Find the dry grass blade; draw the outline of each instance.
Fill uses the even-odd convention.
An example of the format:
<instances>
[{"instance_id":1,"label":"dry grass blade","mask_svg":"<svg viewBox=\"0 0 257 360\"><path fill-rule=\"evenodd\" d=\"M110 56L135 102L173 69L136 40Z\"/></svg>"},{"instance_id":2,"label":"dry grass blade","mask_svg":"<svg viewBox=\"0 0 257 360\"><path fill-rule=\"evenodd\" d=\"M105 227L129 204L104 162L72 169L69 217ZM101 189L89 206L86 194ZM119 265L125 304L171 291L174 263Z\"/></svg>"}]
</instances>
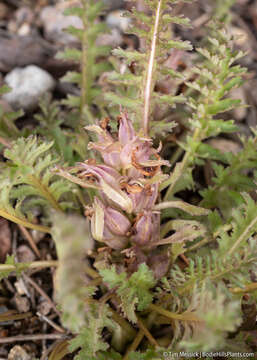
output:
<instances>
[{"instance_id":1,"label":"dry grass blade","mask_svg":"<svg viewBox=\"0 0 257 360\"><path fill-rule=\"evenodd\" d=\"M69 344L67 340L63 340L65 341L58 342L54 348L50 355L49 360L59 360L63 359L65 355L67 355L69 353L69 349L68 348Z\"/></svg>"},{"instance_id":2,"label":"dry grass blade","mask_svg":"<svg viewBox=\"0 0 257 360\"><path fill-rule=\"evenodd\" d=\"M30 312L20 314L16 314L11 311L6 311L5 313L1 314L0 315L0 322L10 321L19 320L25 319L32 316L32 313Z\"/></svg>"},{"instance_id":3,"label":"dry grass blade","mask_svg":"<svg viewBox=\"0 0 257 360\"><path fill-rule=\"evenodd\" d=\"M66 335L62 334L37 334L33 335L22 335L14 336L3 338L0 339L0 344L14 343L19 342L32 341L49 340L62 339L66 337Z\"/></svg>"}]
</instances>

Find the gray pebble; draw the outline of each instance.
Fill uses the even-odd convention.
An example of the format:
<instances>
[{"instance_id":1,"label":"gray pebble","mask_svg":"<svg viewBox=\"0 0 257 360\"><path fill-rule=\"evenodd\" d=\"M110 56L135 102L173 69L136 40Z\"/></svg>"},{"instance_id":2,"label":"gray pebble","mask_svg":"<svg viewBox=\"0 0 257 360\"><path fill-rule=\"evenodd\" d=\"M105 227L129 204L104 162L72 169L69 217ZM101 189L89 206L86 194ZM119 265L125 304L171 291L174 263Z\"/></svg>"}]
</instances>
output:
<instances>
[{"instance_id":1,"label":"gray pebble","mask_svg":"<svg viewBox=\"0 0 257 360\"><path fill-rule=\"evenodd\" d=\"M82 30L83 26L82 20L76 16L66 16L63 14L63 10L53 6L48 6L43 8L40 15L40 18L43 24L45 38L50 41L51 41L65 45L76 43L78 43L78 39L72 35L64 31L64 29L68 29L69 25Z\"/></svg>"},{"instance_id":2,"label":"gray pebble","mask_svg":"<svg viewBox=\"0 0 257 360\"><path fill-rule=\"evenodd\" d=\"M116 10L109 13L106 18L106 24L111 28L115 28L124 33L128 30L129 26L131 21L129 20L131 19L126 16L124 16L124 11L122 10Z\"/></svg>"},{"instance_id":3,"label":"gray pebble","mask_svg":"<svg viewBox=\"0 0 257 360\"><path fill-rule=\"evenodd\" d=\"M3 95L4 100L5 100L16 110L21 108L25 110L32 110L37 107L39 99L45 92L53 90L55 86L55 81L51 75L45 71L35 65L31 65L24 68L16 68L9 73L5 78L5 81L8 86L12 88L12 91L8 93Z\"/></svg>"}]
</instances>

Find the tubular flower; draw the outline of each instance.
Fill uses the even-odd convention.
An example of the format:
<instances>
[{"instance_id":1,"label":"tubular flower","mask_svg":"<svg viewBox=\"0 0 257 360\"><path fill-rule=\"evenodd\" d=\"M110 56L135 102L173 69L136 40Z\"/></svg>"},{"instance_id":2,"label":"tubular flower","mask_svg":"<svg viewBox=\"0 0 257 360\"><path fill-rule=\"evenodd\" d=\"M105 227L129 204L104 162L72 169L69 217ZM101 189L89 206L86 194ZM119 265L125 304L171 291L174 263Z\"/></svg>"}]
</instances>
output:
<instances>
[{"instance_id":1,"label":"tubular flower","mask_svg":"<svg viewBox=\"0 0 257 360\"><path fill-rule=\"evenodd\" d=\"M114 249L120 250L125 248L128 243L128 237L131 224L127 217L120 212L108 206L106 206L97 198L95 198L93 208L93 215L91 219L91 228L92 234L95 240L102 242Z\"/></svg>"},{"instance_id":2,"label":"tubular flower","mask_svg":"<svg viewBox=\"0 0 257 360\"><path fill-rule=\"evenodd\" d=\"M89 149L94 149L100 152L103 159L106 164L112 166L119 170L127 171L127 176L131 177L135 179L144 176L152 176L160 170L160 166L165 165L169 166L169 162L161 159L158 154L158 148L157 150L152 147L152 141L149 139L144 137L140 137L136 135L131 122L128 118L126 113L122 113L119 119L119 124L118 139L116 140L113 138L107 129L106 121L96 125L86 127L87 130L95 132L98 136L99 143L89 143Z\"/></svg>"},{"instance_id":3,"label":"tubular flower","mask_svg":"<svg viewBox=\"0 0 257 360\"><path fill-rule=\"evenodd\" d=\"M158 195L158 184L152 184L154 185L147 184L143 186L139 186L138 190L137 191L133 190L133 185L127 184L125 184L128 194L129 198L132 200L134 213L139 214L137 213L141 213L144 210L148 210L152 209L157 199Z\"/></svg>"},{"instance_id":4,"label":"tubular flower","mask_svg":"<svg viewBox=\"0 0 257 360\"><path fill-rule=\"evenodd\" d=\"M149 248L153 246L155 242L158 242L160 238L160 214L155 212L149 211L145 211L138 216L134 225L135 234L132 238L132 242L138 246L149 247Z\"/></svg>"},{"instance_id":5,"label":"tubular flower","mask_svg":"<svg viewBox=\"0 0 257 360\"><path fill-rule=\"evenodd\" d=\"M95 180L99 185L104 196L108 199L111 204L115 204L121 208L129 213L131 213L133 209L133 205L132 201L126 193L126 192L122 191L120 185L120 181L122 177L120 175L116 170L109 166L103 165L98 165L92 164L88 162L79 163L78 167L80 171L80 177L86 177Z\"/></svg>"}]
</instances>

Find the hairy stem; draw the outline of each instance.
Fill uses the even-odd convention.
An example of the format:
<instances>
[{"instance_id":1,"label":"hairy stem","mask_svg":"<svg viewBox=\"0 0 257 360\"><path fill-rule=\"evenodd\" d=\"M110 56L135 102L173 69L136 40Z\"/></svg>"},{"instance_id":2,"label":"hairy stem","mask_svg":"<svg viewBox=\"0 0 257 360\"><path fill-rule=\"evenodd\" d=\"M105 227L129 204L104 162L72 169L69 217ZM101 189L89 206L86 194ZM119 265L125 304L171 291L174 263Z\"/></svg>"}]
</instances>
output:
<instances>
[{"instance_id":1,"label":"hairy stem","mask_svg":"<svg viewBox=\"0 0 257 360\"><path fill-rule=\"evenodd\" d=\"M50 260L48 261L37 261L30 263L26 269L44 268L49 267L57 267L59 262L55 260ZM15 271L17 270L15 265L4 264L0 264L0 271Z\"/></svg>"},{"instance_id":2,"label":"hairy stem","mask_svg":"<svg viewBox=\"0 0 257 360\"><path fill-rule=\"evenodd\" d=\"M83 117L83 111L86 104L88 104L88 91L91 84L88 78L88 47L88 33L87 35L88 21L87 17L88 9L88 1L83 1L83 10L84 14L82 19L83 23L83 29L84 29L83 33L82 46L82 70L81 68L82 74L81 96L80 112L81 126L83 123L82 119Z\"/></svg>"},{"instance_id":3,"label":"hairy stem","mask_svg":"<svg viewBox=\"0 0 257 360\"><path fill-rule=\"evenodd\" d=\"M147 69L146 80L146 84L144 92L144 97L143 120L143 128L145 135L148 135L149 127L149 122L151 101L151 97L153 90L153 77L155 65L158 35L160 21L161 15L162 0L159 0L155 16L155 20L151 50Z\"/></svg>"},{"instance_id":4,"label":"hairy stem","mask_svg":"<svg viewBox=\"0 0 257 360\"><path fill-rule=\"evenodd\" d=\"M128 357L131 352L135 351L144 337L144 331L141 329L140 329L135 338L133 342L128 349L123 359L124 360L128 360Z\"/></svg>"},{"instance_id":5,"label":"hairy stem","mask_svg":"<svg viewBox=\"0 0 257 360\"><path fill-rule=\"evenodd\" d=\"M121 326L129 337L131 337L135 336L136 332L132 326L118 313L110 307L110 311L112 312L112 317L115 322Z\"/></svg>"},{"instance_id":6,"label":"hairy stem","mask_svg":"<svg viewBox=\"0 0 257 360\"><path fill-rule=\"evenodd\" d=\"M244 288L240 288L238 287L230 289L231 292L235 294L239 294L243 293L242 294L250 292L253 292L257 290L257 282L253 282L255 283L251 283L245 286Z\"/></svg>"},{"instance_id":7,"label":"hairy stem","mask_svg":"<svg viewBox=\"0 0 257 360\"><path fill-rule=\"evenodd\" d=\"M193 313L192 312L190 313L176 314L178 313L171 312L157 305L152 304L147 308L149 309L167 317L173 320L190 321L194 321L201 322L203 321L199 318Z\"/></svg>"},{"instance_id":8,"label":"hairy stem","mask_svg":"<svg viewBox=\"0 0 257 360\"><path fill-rule=\"evenodd\" d=\"M149 343L155 347L158 347L159 346L157 342L148 329L144 323L143 320L141 320L138 316L137 319L139 328L143 331L146 338L148 339Z\"/></svg>"},{"instance_id":9,"label":"hairy stem","mask_svg":"<svg viewBox=\"0 0 257 360\"><path fill-rule=\"evenodd\" d=\"M112 314L112 317L115 322L121 326L127 335L127 336L131 338L136 335L136 330L131 326L129 322L125 319L118 313L113 309L110 307L109 306L109 310ZM86 298L85 301L86 302L90 304L91 303L99 304L99 301L91 298Z\"/></svg>"},{"instance_id":10,"label":"hairy stem","mask_svg":"<svg viewBox=\"0 0 257 360\"><path fill-rule=\"evenodd\" d=\"M154 210L161 210L169 208L175 208L180 209L192 215L198 216L207 215L208 215L210 211L207 209L192 205L182 201L169 201L167 202L163 202L156 205L155 204Z\"/></svg>"},{"instance_id":11,"label":"hairy stem","mask_svg":"<svg viewBox=\"0 0 257 360\"><path fill-rule=\"evenodd\" d=\"M61 207L52 195L48 190L35 176L31 175L27 177L30 183L31 182L34 187L38 189L43 197L48 200L51 205L52 205L54 209L58 211L62 211Z\"/></svg>"}]
</instances>

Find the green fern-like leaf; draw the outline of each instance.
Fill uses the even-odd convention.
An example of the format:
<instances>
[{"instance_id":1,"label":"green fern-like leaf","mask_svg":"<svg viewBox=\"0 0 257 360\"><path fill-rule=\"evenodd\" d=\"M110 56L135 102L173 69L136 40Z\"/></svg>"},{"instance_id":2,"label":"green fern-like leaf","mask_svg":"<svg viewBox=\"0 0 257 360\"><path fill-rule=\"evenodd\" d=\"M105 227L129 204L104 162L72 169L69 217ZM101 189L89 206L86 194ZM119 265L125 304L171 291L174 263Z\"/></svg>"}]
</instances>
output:
<instances>
[{"instance_id":1,"label":"green fern-like leaf","mask_svg":"<svg viewBox=\"0 0 257 360\"><path fill-rule=\"evenodd\" d=\"M174 193L181 190L180 181L179 180L185 177L192 173L192 168L196 165L203 165L206 158L223 161L227 163L230 157L224 157L216 151L210 151L210 147L207 148L203 142L207 138L215 136L221 133L235 132L237 128L232 121L226 121L221 119L217 119L217 115L237 107L242 106L240 100L229 98L229 90L239 87L242 83L242 76L246 70L238 65L233 64L245 54L238 52L233 51L230 38L224 29L220 30L216 28L212 37L209 38L210 45L209 49L197 49L198 53L202 56L204 60L200 62L191 70L196 78L193 82L187 82L188 89L187 93L188 99L187 104L192 108L192 115L188 125L190 126L192 132L187 137L185 142L179 143L180 147L186 152L183 160L180 164L180 175L175 182L171 184L165 196L165 200L171 198ZM184 188L190 186L190 182L184 184ZM169 180L165 182L169 185Z\"/></svg>"},{"instance_id":2,"label":"green fern-like leaf","mask_svg":"<svg viewBox=\"0 0 257 360\"><path fill-rule=\"evenodd\" d=\"M6 139L7 144L9 139L10 140L17 138L20 134L20 132L18 129L15 124L15 121L23 115L23 111L21 110L16 112L12 111L6 111L2 105L0 105L0 136L4 139ZM11 91L11 90L8 86L4 85L5 86L0 87L0 96Z\"/></svg>"},{"instance_id":3,"label":"green fern-like leaf","mask_svg":"<svg viewBox=\"0 0 257 360\"><path fill-rule=\"evenodd\" d=\"M223 233L220 237L219 241L220 251L221 255L226 256L226 254L232 254L239 250L237 249L242 249L246 246L250 238L256 233L257 229L257 205L255 201L251 198L249 194L243 193L242 195L244 199L242 205L232 210L232 216L231 220L232 230L231 234Z\"/></svg>"},{"instance_id":4,"label":"green fern-like leaf","mask_svg":"<svg viewBox=\"0 0 257 360\"><path fill-rule=\"evenodd\" d=\"M3 164L0 181L0 215L21 225L40 230L45 232L49 232L48 228L44 226L38 225L34 222L33 210L39 206L45 213L51 208L61 211L75 206L75 199L72 193L72 188L69 182L62 180L51 171L58 159L49 152L54 143L43 142L36 137L29 137L28 139L20 138L12 144L11 148L5 150L4 155L8 161Z\"/></svg>"},{"instance_id":5,"label":"green fern-like leaf","mask_svg":"<svg viewBox=\"0 0 257 360\"><path fill-rule=\"evenodd\" d=\"M24 194L19 194L18 199L15 200L11 190L15 189L16 182L11 175L9 169L5 169L1 174L0 187L0 216L1 216L13 222L26 227L40 231L45 232L50 232L50 228L46 226L37 224L33 219L33 217L29 214L25 214L22 210L22 206L24 198Z\"/></svg>"},{"instance_id":6,"label":"green fern-like leaf","mask_svg":"<svg viewBox=\"0 0 257 360\"><path fill-rule=\"evenodd\" d=\"M170 281L171 289L181 295L187 294L191 292L193 288L197 285L199 286L209 279L214 283L218 283L224 280L228 283L230 287L238 286L243 288L250 280L250 270L252 270L256 267L257 261L257 249L256 242L250 239L249 244L246 244L242 250L238 250L230 255L222 256L224 249L214 250L209 254L203 257L197 255L191 260L189 265L186 269L186 271L182 271L178 266L174 266L171 270L170 275ZM218 243L221 244L224 239L222 236ZM230 240L229 235L227 235L229 239ZM232 242L230 241L230 246Z\"/></svg>"},{"instance_id":7,"label":"green fern-like leaf","mask_svg":"<svg viewBox=\"0 0 257 360\"><path fill-rule=\"evenodd\" d=\"M113 267L110 269L102 269L100 273L104 281L108 283L111 288L115 288L118 287L117 292L121 299L121 303L123 311L130 321L136 323L137 319L135 313L136 309L140 311L144 310L151 303L153 296L150 290L155 284L155 281L152 273L145 264L141 264L137 272L133 273L128 279L126 273L117 274L115 268Z\"/></svg>"},{"instance_id":8,"label":"green fern-like leaf","mask_svg":"<svg viewBox=\"0 0 257 360\"><path fill-rule=\"evenodd\" d=\"M71 141L75 134L69 129L63 130L61 126L65 120L60 116L60 108L58 102L52 101L50 96L47 96L43 98L39 104L41 112L35 115L35 119L39 122L39 126L37 126L34 132L42 136L48 140L53 142L53 147L62 160L70 165L74 165L75 161L75 155L72 146Z\"/></svg>"},{"instance_id":9,"label":"green fern-like leaf","mask_svg":"<svg viewBox=\"0 0 257 360\"><path fill-rule=\"evenodd\" d=\"M22 199L25 196L35 196L40 197L40 203L52 207L57 210L63 210L71 205L63 199L64 195L71 192L71 188L69 183L58 178L51 170L58 160L48 151L53 147L53 142L42 142L36 137L31 137L27 139L19 138L10 149L6 149L4 153L5 157L9 160L7 166L11 168L13 183L16 187L14 191L15 196Z\"/></svg>"},{"instance_id":10,"label":"green fern-like leaf","mask_svg":"<svg viewBox=\"0 0 257 360\"><path fill-rule=\"evenodd\" d=\"M122 105L129 108L131 114L134 114L137 126L141 125L145 133L148 133L148 124L152 117L152 112L156 104L166 104L171 107L186 100L181 96L174 96L177 94L161 95L154 90L157 78L159 80L169 76L180 81L183 76L177 72L165 66L164 61L173 49L192 50L191 45L187 42L171 40L169 37L169 27L171 23L187 26L190 25L188 19L169 16L166 12L169 8L170 2L166 0L144 1L149 7L151 14L146 14L132 9L130 16L133 22L129 32L134 34L144 41L144 48L132 51L127 51L120 49L115 49L112 53L116 56L123 59L124 64L127 64L126 70L121 72L117 68L117 71L110 74L109 80L111 84L114 84L114 91L106 94L106 99L114 105ZM159 124L152 123L152 132L156 134ZM133 64L133 72L128 66ZM170 129L174 126L172 123ZM168 124L165 125L167 130Z\"/></svg>"},{"instance_id":11,"label":"green fern-like leaf","mask_svg":"<svg viewBox=\"0 0 257 360\"><path fill-rule=\"evenodd\" d=\"M99 63L98 59L109 54L110 50L109 46L96 46L95 42L99 34L107 31L106 26L102 23L96 22L97 18L103 13L104 6L102 1L86 0L79 0L80 7L76 6L69 8L65 11L66 15L78 16L82 21L83 27L81 30L71 26L66 30L77 38L81 44L81 49L67 48L62 52L58 54L58 58L72 60L80 64L81 66L81 73L75 71L69 72L64 76L63 81L70 82L77 84L81 90L81 96L70 96L63 102L67 105L79 108L80 112L81 120L85 118L85 108L96 102L96 98L100 93L95 83L95 79L102 73L105 71L110 70L110 65L102 60Z\"/></svg>"},{"instance_id":12,"label":"green fern-like leaf","mask_svg":"<svg viewBox=\"0 0 257 360\"><path fill-rule=\"evenodd\" d=\"M107 305L98 306L94 304L90 304L88 310L87 322L85 326L81 329L79 334L70 342L70 350L73 351L80 349L79 354L75 356L75 360L90 360L99 359L98 355L102 352L107 350L110 346L103 339L101 334L104 327L116 327L110 318L111 314Z\"/></svg>"},{"instance_id":13,"label":"green fern-like leaf","mask_svg":"<svg viewBox=\"0 0 257 360\"><path fill-rule=\"evenodd\" d=\"M158 355L157 352L151 349L146 350L148 351L142 352L131 352L129 355L128 359L131 360L162 360L163 358L163 356L161 355ZM161 352L159 353L161 354Z\"/></svg>"},{"instance_id":14,"label":"green fern-like leaf","mask_svg":"<svg viewBox=\"0 0 257 360\"><path fill-rule=\"evenodd\" d=\"M249 171L257 171L257 131L253 129L254 136L248 138L248 139L241 137L243 148L238 154L227 153L226 158L228 163L227 167L214 163L213 167L216 177L213 178L214 185L202 191L201 194L203 196L202 205L206 207L218 207L222 209L223 215L227 215L231 212L231 208L238 204L238 195L242 192L248 192L256 189L255 178L248 175ZM220 195L221 196L216 196L218 190Z\"/></svg>"},{"instance_id":15,"label":"green fern-like leaf","mask_svg":"<svg viewBox=\"0 0 257 360\"><path fill-rule=\"evenodd\" d=\"M188 329L184 329L183 337L179 344L179 348L188 351L214 351L227 349L229 351L229 339L227 339L227 333L235 331L242 322L240 301L231 299L231 296L224 286L219 286L215 288L208 287L204 285L201 291L195 290L192 296L189 309L195 309L195 312L203 322L196 324L191 324L192 328L192 332ZM179 324L175 324L175 336L181 336L181 328Z\"/></svg>"}]
</instances>

